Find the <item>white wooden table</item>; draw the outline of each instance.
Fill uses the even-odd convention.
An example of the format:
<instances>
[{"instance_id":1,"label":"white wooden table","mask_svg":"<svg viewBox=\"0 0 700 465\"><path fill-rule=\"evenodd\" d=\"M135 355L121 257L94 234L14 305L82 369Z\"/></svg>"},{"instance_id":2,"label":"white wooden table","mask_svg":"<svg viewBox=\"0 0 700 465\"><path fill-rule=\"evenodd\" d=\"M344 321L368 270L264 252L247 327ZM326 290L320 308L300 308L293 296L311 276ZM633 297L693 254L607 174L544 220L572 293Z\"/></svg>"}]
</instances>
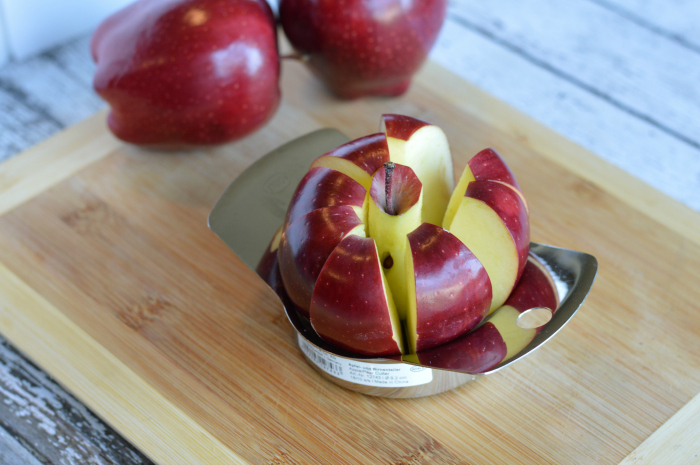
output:
<instances>
[{"instance_id":1,"label":"white wooden table","mask_svg":"<svg viewBox=\"0 0 700 465\"><path fill-rule=\"evenodd\" d=\"M700 212L700 2L694 0L498 0L487 2L472 0L451 0L448 19L432 55L432 59L583 146L676 200ZM149 463L146 459L43 373L0 339L0 464ZM0 69L0 160L7 159L105 107L91 89L91 79L94 68L88 53L88 36L23 62L14 62Z\"/></svg>"}]
</instances>

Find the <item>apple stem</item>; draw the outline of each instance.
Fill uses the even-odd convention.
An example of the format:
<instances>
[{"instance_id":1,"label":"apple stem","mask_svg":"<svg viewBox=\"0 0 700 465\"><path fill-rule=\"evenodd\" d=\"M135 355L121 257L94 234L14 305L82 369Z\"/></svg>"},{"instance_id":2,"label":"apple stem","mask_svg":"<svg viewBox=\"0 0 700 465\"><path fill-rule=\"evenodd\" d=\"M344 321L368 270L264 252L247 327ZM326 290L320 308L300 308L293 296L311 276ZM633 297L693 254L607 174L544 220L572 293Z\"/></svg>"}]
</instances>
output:
<instances>
[{"instance_id":1,"label":"apple stem","mask_svg":"<svg viewBox=\"0 0 700 465\"><path fill-rule=\"evenodd\" d=\"M391 186L391 182L395 165L393 162L389 161L384 163L385 171L385 186L386 206L386 210L389 215L394 216L396 215L393 203L392 193Z\"/></svg>"},{"instance_id":2,"label":"apple stem","mask_svg":"<svg viewBox=\"0 0 700 465\"><path fill-rule=\"evenodd\" d=\"M284 55L280 56L281 61L282 60L287 59L296 60L302 62L308 62L310 57L306 54L291 53L293 54Z\"/></svg>"}]
</instances>

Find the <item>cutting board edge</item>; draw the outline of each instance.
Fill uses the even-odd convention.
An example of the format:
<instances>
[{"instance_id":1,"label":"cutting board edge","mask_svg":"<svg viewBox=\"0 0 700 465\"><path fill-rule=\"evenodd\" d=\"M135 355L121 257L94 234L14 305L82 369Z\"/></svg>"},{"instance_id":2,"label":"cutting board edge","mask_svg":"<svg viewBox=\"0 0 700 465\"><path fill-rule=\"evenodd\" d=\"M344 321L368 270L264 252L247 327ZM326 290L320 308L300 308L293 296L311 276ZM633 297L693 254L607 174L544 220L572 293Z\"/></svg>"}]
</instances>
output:
<instances>
[{"instance_id":1,"label":"cutting board edge","mask_svg":"<svg viewBox=\"0 0 700 465\"><path fill-rule=\"evenodd\" d=\"M4 265L0 262L0 321L4 335L35 363L45 370L65 388L84 403L95 413L116 429L143 452L158 463L209 464L249 464L170 401L154 387L132 370L91 336L32 289ZM78 370L80 366L90 367L90 370Z\"/></svg>"}]
</instances>

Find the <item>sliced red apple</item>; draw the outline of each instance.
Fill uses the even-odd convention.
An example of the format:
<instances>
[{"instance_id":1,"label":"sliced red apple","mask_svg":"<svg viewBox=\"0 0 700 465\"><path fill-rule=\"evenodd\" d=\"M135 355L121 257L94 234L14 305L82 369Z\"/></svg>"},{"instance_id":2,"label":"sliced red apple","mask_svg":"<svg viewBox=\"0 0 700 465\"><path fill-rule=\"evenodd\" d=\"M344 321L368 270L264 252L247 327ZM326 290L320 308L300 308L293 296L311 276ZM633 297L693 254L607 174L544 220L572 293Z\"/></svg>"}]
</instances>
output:
<instances>
[{"instance_id":1,"label":"sliced red apple","mask_svg":"<svg viewBox=\"0 0 700 465\"><path fill-rule=\"evenodd\" d=\"M389 114L382 117L384 127L385 127L391 162L411 167L423 185L424 193L422 212L423 221L441 226L454 186L454 179L452 161L449 145L445 134L439 127L411 117L406 116Z\"/></svg>"},{"instance_id":2,"label":"sliced red apple","mask_svg":"<svg viewBox=\"0 0 700 465\"><path fill-rule=\"evenodd\" d=\"M316 209L332 206L344 205L353 207L359 217L364 221L366 217L363 207L365 203L367 191L363 186L348 176L338 171L322 167L317 167L310 170L301 181L291 199L284 224L285 228L298 218Z\"/></svg>"},{"instance_id":3,"label":"sliced red apple","mask_svg":"<svg viewBox=\"0 0 700 465\"><path fill-rule=\"evenodd\" d=\"M474 181L499 181L511 186L520 194L527 209L527 204L524 198L520 192L520 188L513 174L505 162L497 152L490 148L487 148L476 154L467 164L450 198L442 225L448 230L451 225L451 223L465 193L469 184Z\"/></svg>"},{"instance_id":4,"label":"sliced red apple","mask_svg":"<svg viewBox=\"0 0 700 465\"><path fill-rule=\"evenodd\" d=\"M388 137L396 138L400 140L406 141L419 129L426 126L431 126L430 123L408 116L396 114L383 114L380 123L380 131L386 133Z\"/></svg>"},{"instance_id":5,"label":"sliced red apple","mask_svg":"<svg viewBox=\"0 0 700 465\"><path fill-rule=\"evenodd\" d=\"M278 263L278 249L282 234L282 226L275 233L259 262L256 268L256 272L273 290L277 291L282 284Z\"/></svg>"},{"instance_id":6,"label":"sliced red apple","mask_svg":"<svg viewBox=\"0 0 700 465\"><path fill-rule=\"evenodd\" d=\"M500 155L494 150L490 148L486 148L475 155L468 163L469 167L476 181L484 180L499 181L510 185L520 191L520 187L510 169Z\"/></svg>"},{"instance_id":7,"label":"sliced red apple","mask_svg":"<svg viewBox=\"0 0 700 465\"><path fill-rule=\"evenodd\" d=\"M386 162L390 160L386 136L382 132L360 138L343 145L320 157L313 162L311 168L324 167L333 169L349 176L368 190L370 186L372 175Z\"/></svg>"},{"instance_id":8,"label":"sliced red apple","mask_svg":"<svg viewBox=\"0 0 700 465\"><path fill-rule=\"evenodd\" d=\"M534 258L530 256L521 278L505 305L499 308L488 321L472 332L441 346L412 355L403 356L404 361L430 366L476 373L485 372L517 355L532 341L542 328L522 329L517 323L517 318L524 312L533 308L543 307L555 311L558 304L556 289L545 269Z\"/></svg>"},{"instance_id":9,"label":"sliced red apple","mask_svg":"<svg viewBox=\"0 0 700 465\"><path fill-rule=\"evenodd\" d=\"M489 181L475 181L470 183L456 213L449 230L463 242L476 256L486 269L492 284L493 294L491 305L491 312L503 305L516 284L525 265L529 248L529 221L525 206L520 197L514 190L499 182Z\"/></svg>"},{"instance_id":10,"label":"sliced red apple","mask_svg":"<svg viewBox=\"0 0 700 465\"><path fill-rule=\"evenodd\" d=\"M476 257L462 242L449 232L438 226L425 222L407 236L406 267L408 298L408 309L405 327L409 353L413 353L441 345L462 335L473 329L487 314L490 308L492 294L490 281L485 269Z\"/></svg>"},{"instance_id":11,"label":"sliced red apple","mask_svg":"<svg viewBox=\"0 0 700 465\"><path fill-rule=\"evenodd\" d=\"M411 363L418 363L424 366L463 371L469 373L483 373L493 368L502 362L507 353L507 346L497 329L492 323L487 322L473 331L462 337L443 345L417 353L402 356L402 360Z\"/></svg>"},{"instance_id":12,"label":"sliced red apple","mask_svg":"<svg viewBox=\"0 0 700 465\"><path fill-rule=\"evenodd\" d=\"M386 168L382 167L375 173L370 191L370 198L368 212L368 235L375 239L383 267L396 304L400 319L405 320L408 303L407 296L405 260L406 240L406 235L418 227L421 223L421 212L423 191L421 183L411 168L401 165L394 165L390 183L391 203L387 204L386 179Z\"/></svg>"},{"instance_id":13,"label":"sliced red apple","mask_svg":"<svg viewBox=\"0 0 700 465\"><path fill-rule=\"evenodd\" d=\"M516 355L528 345L541 330L541 327L533 328L522 328L517 322L519 316L525 311L539 307L547 308L554 312L558 305L557 291L549 275L539 263L533 257L528 257L528 261L518 284L503 306L495 312L489 321L496 326L507 346L507 353L504 357L503 361L507 360Z\"/></svg>"},{"instance_id":14,"label":"sliced red apple","mask_svg":"<svg viewBox=\"0 0 700 465\"><path fill-rule=\"evenodd\" d=\"M400 354L404 352L401 326L387 281L383 273L379 255L374 239L351 235L342 240L329 257L319 275L311 302L310 311L310 320L314 329L322 339L341 348L360 354L374 356L387 356Z\"/></svg>"},{"instance_id":15,"label":"sliced red apple","mask_svg":"<svg viewBox=\"0 0 700 465\"><path fill-rule=\"evenodd\" d=\"M286 290L289 297L307 317L314 287L320 272L330 254L343 239L350 234L358 234L364 237L365 233L364 225L351 206L333 206L312 211L292 222L282 235L278 253L278 258L281 276Z\"/></svg>"}]
</instances>

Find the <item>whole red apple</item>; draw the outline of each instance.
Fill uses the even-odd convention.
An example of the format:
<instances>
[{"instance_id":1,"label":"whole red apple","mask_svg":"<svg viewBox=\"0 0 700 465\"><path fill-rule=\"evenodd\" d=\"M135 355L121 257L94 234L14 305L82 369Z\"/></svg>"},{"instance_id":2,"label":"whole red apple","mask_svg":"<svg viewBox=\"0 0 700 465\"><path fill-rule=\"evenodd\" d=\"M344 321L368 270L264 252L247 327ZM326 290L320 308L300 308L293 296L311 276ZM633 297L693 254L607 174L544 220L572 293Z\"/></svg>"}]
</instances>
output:
<instances>
[{"instance_id":1,"label":"whole red apple","mask_svg":"<svg viewBox=\"0 0 700 465\"><path fill-rule=\"evenodd\" d=\"M447 4L445 0L279 0L280 21L288 38L295 49L307 58L307 63L315 74L339 97L350 99L368 95L398 96L408 89L412 75L419 69L433 45L444 21Z\"/></svg>"},{"instance_id":2,"label":"whole red apple","mask_svg":"<svg viewBox=\"0 0 700 465\"><path fill-rule=\"evenodd\" d=\"M272 11L264 0L139 0L106 19L96 30L91 43L91 51L97 66L93 84L95 91L112 106L107 122L113 133L121 139L135 144L165 148L218 144L243 137L259 128L271 118L279 104L279 61L275 23Z\"/></svg>"}]
</instances>

